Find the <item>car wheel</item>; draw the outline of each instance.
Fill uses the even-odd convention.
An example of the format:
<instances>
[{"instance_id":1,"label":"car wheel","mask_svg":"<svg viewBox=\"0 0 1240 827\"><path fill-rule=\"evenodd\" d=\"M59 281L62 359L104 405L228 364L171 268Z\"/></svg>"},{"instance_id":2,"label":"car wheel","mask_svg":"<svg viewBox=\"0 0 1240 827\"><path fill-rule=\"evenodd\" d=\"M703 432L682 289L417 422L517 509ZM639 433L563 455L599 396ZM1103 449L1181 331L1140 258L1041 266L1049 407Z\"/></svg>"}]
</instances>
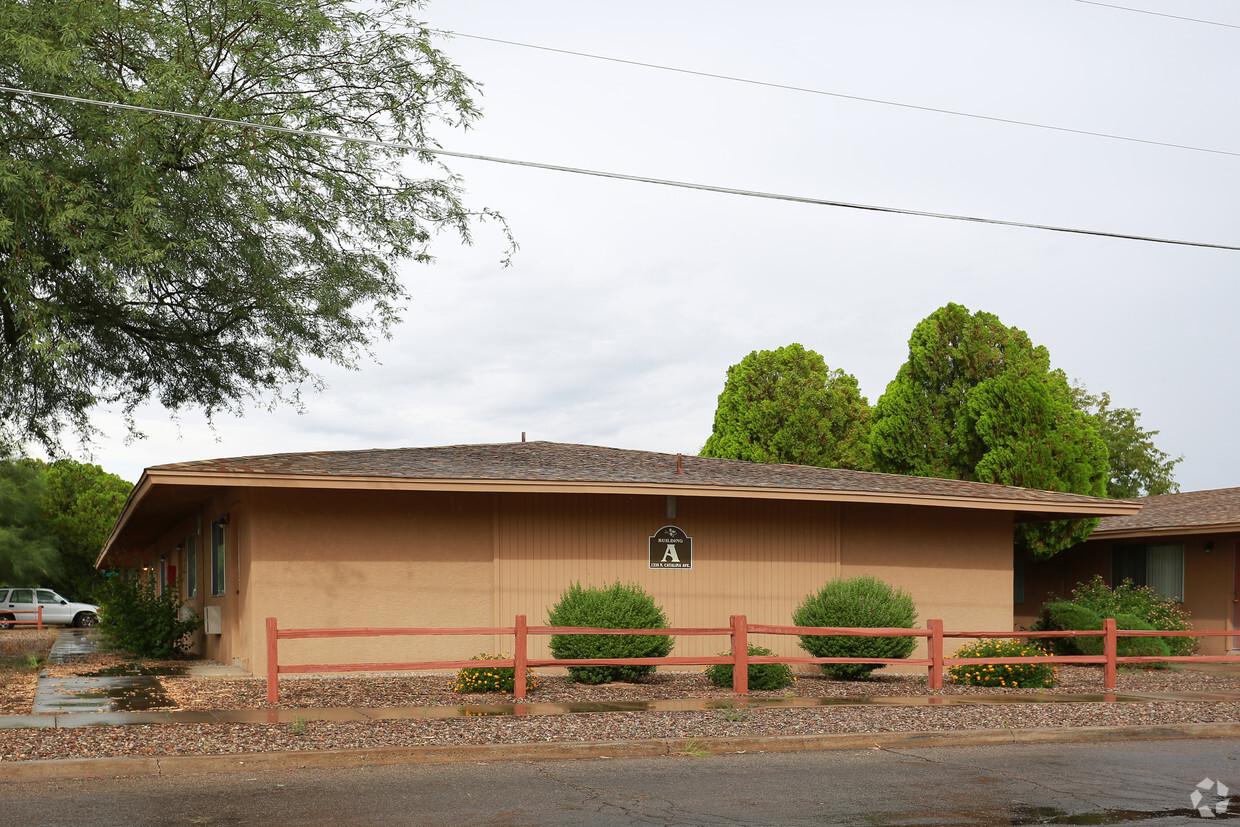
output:
<instances>
[{"instance_id":1,"label":"car wheel","mask_svg":"<svg viewBox=\"0 0 1240 827\"><path fill-rule=\"evenodd\" d=\"M87 612L82 612L75 616L73 626L80 628L97 626L98 622L98 618L95 614Z\"/></svg>"},{"instance_id":2,"label":"car wheel","mask_svg":"<svg viewBox=\"0 0 1240 827\"><path fill-rule=\"evenodd\" d=\"M14 616L10 614L0 615L0 629L5 630L12 629L14 624L13 625Z\"/></svg>"}]
</instances>

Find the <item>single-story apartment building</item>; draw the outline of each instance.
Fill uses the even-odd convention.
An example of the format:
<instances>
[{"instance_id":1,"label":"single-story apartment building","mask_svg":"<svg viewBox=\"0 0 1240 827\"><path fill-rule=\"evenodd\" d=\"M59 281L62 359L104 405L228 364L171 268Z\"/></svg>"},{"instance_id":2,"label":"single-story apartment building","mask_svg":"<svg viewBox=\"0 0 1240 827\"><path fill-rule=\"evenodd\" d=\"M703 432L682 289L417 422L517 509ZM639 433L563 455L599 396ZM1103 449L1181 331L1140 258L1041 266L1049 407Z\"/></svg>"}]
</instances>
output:
<instances>
[{"instance_id":1,"label":"single-story apartment building","mask_svg":"<svg viewBox=\"0 0 1240 827\"><path fill-rule=\"evenodd\" d=\"M1136 501L1143 505L1139 513L1104 517L1085 543L1063 552L1048 561L1026 564L1023 595L1018 585L1016 605L1017 624L1026 626L1033 622L1049 594L1067 596L1075 586L1100 575L1115 587L1126 578L1177 600L1191 616L1194 628L1205 630L1240 629L1240 487L1151 496ZM1227 654L1235 648L1235 637L1201 638L1197 651L1202 654Z\"/></svg>"},{"instance_id":2,"label":"single-story apartment building","mask_svg":"<svg viewBox=\"0 0 1240 827\"><path fill-rule=\"evenodd\" d=\"M571 583L602 587L618 580L639 584L663 606L672 626L720 627L735 613L756 623L789 624L797 603L832 578L870 573L913 594L921 620L942 618L949 629L1006 630L1013 628L1013 526L1020 521L1135 515L1139 505L1078 495L960 481L788 465L767 464L570 444L522 443L280 454L178 463L149 468L142 474L96 563L104 568L146 569L166 583L180 582L186 604L207 618L197 651L258 674L265 670L264 619L274 615L281 627L486 627L511 625L519 612L533 625L546 624L547 610ZM362 663L467 658L480 652L508 651L511 638L372 638L282 642L280 663ZM727 638L689 637L678 640L675 655L713 654L728 647ZM779 654L798 654L795 638L762 639ZM545 657L547 638L533 638L531 655Z\"/></svg>"}]
</instances>

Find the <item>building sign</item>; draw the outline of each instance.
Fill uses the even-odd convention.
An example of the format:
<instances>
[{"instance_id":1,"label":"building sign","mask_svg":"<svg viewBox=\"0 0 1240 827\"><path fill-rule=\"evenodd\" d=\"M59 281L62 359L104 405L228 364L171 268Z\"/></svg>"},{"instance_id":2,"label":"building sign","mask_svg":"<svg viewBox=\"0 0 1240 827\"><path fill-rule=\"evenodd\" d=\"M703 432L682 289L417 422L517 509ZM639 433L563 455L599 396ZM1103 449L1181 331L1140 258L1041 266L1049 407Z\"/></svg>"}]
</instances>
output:
<instances>
[{"instance_id":1,"label":"building sign","mask_svg":"<svg viewBox=\"0 0 1240 827\"><path fill-rule=\"evenodd\" d=\"M680 528L666 525L649 538L649 569L692 569L692 539Z\"/></svg>"}]
</instances>

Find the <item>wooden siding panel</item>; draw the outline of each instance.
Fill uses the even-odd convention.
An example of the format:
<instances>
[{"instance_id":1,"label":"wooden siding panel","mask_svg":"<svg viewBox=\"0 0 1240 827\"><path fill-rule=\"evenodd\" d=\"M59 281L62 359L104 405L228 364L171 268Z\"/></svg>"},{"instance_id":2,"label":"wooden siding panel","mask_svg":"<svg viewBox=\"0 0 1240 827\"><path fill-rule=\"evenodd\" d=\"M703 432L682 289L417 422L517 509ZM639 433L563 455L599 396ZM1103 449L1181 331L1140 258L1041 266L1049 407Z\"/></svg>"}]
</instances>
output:
<instances>
[{"instance_id":1,"label":"wooden siding panel","mask_svg":"<svg viewBox=\"0 0 1240 827\"><path fill-rule=\"evenodd\" d=\"M838 506L833 504L679 498L677 519L666 519L663 496L523 495L502 497L497 508L496 622L507 622L519 612L528 615L531 626L547 623L547 611L571 583L579 580L584 586L605 586L617 581L638 583L664 607L672 626L727 626L729 614L746 614L752 622L789 624L794 607L806 594L839 573ZM651 570L648 565L648 537L668 523L684 529L693 540L693 570ZM712 654L729 646L726 637L681 638L675 652L682 655ZM781 653L796 653L795 642L786 638L756 641ZM532 638L532 656L548 656L546 638Z\"/></svg>"}]
</instances>

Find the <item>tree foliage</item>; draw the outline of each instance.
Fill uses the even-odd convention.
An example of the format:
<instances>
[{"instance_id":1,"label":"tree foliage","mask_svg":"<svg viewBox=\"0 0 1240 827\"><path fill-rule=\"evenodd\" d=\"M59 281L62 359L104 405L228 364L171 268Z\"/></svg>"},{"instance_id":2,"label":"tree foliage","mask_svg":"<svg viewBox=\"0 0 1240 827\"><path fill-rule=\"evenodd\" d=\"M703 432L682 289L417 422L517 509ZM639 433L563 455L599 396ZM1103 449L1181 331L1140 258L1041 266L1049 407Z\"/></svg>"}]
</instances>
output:
<instances>
[{"instance_id":1,"label":"tree foliage","mask_svg":"<svg viewBox=\"0 0 1240 827\"><path fill-rule=\"evenodd\" d=\"M1099 436L1107 447L1110 471L1107 483L1107 496L1114 498L1132 498L1179 492L1180 488L1174 477L1174 467L1183 460L1182 456L1173 458L1155 446L1153 439L1160 431L1143 429L1139 424L1140 411L1134 408L1113 407L1109 393L1091 395L1082 385L1074 385L1075 405L1089 416Z\"/></svg>"},{"instance_id":2,"label":"tree foliage","mask_svg":"<svg viewBox=\"0 0 1240 827\"><path fill-rule=\"evenodd\" d=\"M53 537L42 520L40 507L45 491L40 462L31 460L0 460L0 585L25 586L48 585L60 569L60 556Z\"/></svg>"},{"instance_id":3,"label":"tree foliage","mask_svg":"<svg viewBox=\"0 0 1240 827\"><path fill-rule=\"evenodd\" d=\"M48 464L32 459L0 460L0 585L44 586L52 588L67 597L86 601L99 581L93 564L122 509L132 485L95 465L78 463L67 459Z\"/></svg>"},{"instance_id":4,"label":"tree foliage","mask_svg":"<svg viewBox=\"0 0 1240 827\"><path fill-rule=\"evenodd\" d=\"M1023 331L1005 326L993 315L948 303L916 326L909 343L909 357L876 405L871 433L871 451L877 471L950 478L1100 496L1105 496L1108 470L1107 450L1089 417L1075 406L1073 392L1063 373L1051 369L1047 349L1034 345ZM1016 527L1017 546L1042 559L1085 539L1097 520L1026 523Z\"/></svg>"},{"instance_id":5,"label":"tree foliage","mask_svg":"<svg viewBox=\"0 0 1240 827\"><path fill-rule=\"evenodd\" d=\"M870 408L852 375L829 369L822 356L795 343L772 351L755 351L728 369L726 383L719 398L712 432L700 455L760 462L785 463L866 470L870 467L868 439Z\"/></svg>"},{"instance_id":6,"label":"tree foliage","mask_svg":"<svg viewBox=\"0 0 1240 827\"><path fill-rule=\"evenodd\" d=\"M118 519L133 485L119 476L106 472L100 466L62 459L47 466L44 470L45 495L39 506L44 525L60 552L60 570L49 582L63 594L80 599L88 597L101 580L93 564Z\"/></svg>"},{"instance_id":7,"label":"tree foliage","mask_svg":"<svg viewBox=\"0 0 1240 827\"><path fill-rule=\"evenodd\" d=\"M12 93L0 93L0 432L9 448L29 439L57 450L64 423L89 436L88 410L98 403L116 404L128 413L151 398L170 409L239 410L254 397L295 398L315 360L352 365L393 322L405 294L394 265L403 259L428 260L431 236L447 228L468 242L472 221L492 214L467 210L457 182L426 152L255 129ZM475 85L432 44L428 31L410 18L419 0L302 0L187 3L170 0L44 0L0 4L0 84L21 89L359 138L433 146L433 125L466 127L478 116ZM435 168L418 178L402 166L410 154Z\"/></svg>"}]
</instances>

